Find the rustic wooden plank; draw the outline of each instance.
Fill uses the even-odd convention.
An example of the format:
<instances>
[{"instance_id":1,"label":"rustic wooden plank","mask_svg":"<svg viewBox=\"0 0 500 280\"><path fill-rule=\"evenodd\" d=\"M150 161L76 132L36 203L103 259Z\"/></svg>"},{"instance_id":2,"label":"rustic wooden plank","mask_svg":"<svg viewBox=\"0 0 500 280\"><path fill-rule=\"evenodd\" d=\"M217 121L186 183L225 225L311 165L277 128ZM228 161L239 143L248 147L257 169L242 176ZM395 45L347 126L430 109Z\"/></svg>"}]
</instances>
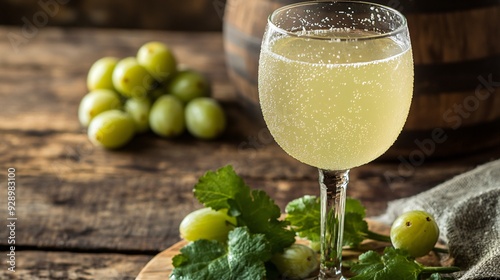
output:
<instances>
[{"instance_id":1,"label":"rustic wooden plank","mask_svg":"<svg viewBox=\"0 0 500 280\"><path fill-rule=\"evenodd\" d=\"M89 153L78 153L83 136L71 134L60 134L27 136L9 132L7 139L34 149L25 149L21 157L12 156L7 161L18 170L18 216L20 223L17 233L18 243L28 246L63 248L85 248L121 250L162 250L179 240L178 225L185 215L200 206L192 196L192 187L196 181L206 170L215 169L229 163L233 165L238 173L242 174L250 186L266 190L283 209L288 201L306 194L318 194L317 175L315 170L291 159L274 144L270 144L257 150L237 150L238 143L169 141L145 136L131 149L119 152L109 152L89 147ZM351 174L350 195L362 199L372 215L381 213L389 200L415 194L492 158L492 154L487 153L470 158L456 159L452 162L429 162L415 169L413 173L399 172L397 164L380 162L354 169ZM0 216L6 216L5 209L1 208ZM22 150L21 146L11 150Z\"/></svg>"},{"instance_id":2,"label":"rustic wooden plank","mask_svg":"<svg viewBox=\"0 0 500 280\"><path fill-rule=\"evenodd\" d=\"M66 134L20 136L15 133L5 135L14 143L20 143L24 146L37 148L24 150L20 147L10 147L9 150L25 151L21 157L14 153L6 161L17 169L19 217L21 222L17 234L18 243L31 246L66 248L110 248L120 250L162 250L178 240L178 225L183 216L198 207L192 196L192 186L205 171L233 162L236 169L244 174L255 174L257 186L272 188L274 183L257 177L259 173L266 175L261 168L271 169L273 165L282 165L290 159L282 153L279 158L271 158L274 153L259 152L260 156L253 151L237 153L237 145L199 142L188 144L182 142L168 141L146 136L139 140L146 144L137 147L150 147L146 149L129 150L115 153L80 145L85 136ZM290 184L278 182L278 186L290 190ZM293 187L302 189L303 184L299 181ZM254 163L254 170L244 168ZM304 182L316 188L315 182ZM287 175L274 172L274 177ZM6 215L5 209L0 208L2 215ZM268 163L255 164L262 160ZM271 171L266 176L273 176Z\"/></svg>"},{"instance_id":3,"label":"rustic wooden plank","mask_svg":"<svg viewBox=\"0 0 500 280\"><path fill-rule=\"evenodd\" d=\"M170 30L213 31L222 29L222 17L225 1L221 0L212 1L198 0L185 0L180 2L175 0L149 0L146 6L142 1L130 1L126 2L115 0L101 1L97 0L77 1L14 1L0 1L0 10L5 11L0 19L0 24L17 25L44 23L51 26L66 26L120 28L129 28L133 29L140 28Z\"/></svg>"},{"instance_id":4,"label":"rustic wooden plank","mask_svg":"<svg viewBox=\"0 0 500 280\"><path fill-rule=\"evenodd\" d=\"M132 255L105 253L96 254L65 252L22 251L17 251L15 272L11 272L7 270L8 264L2 260L2 269L0 269L0 279L19 280L36 280L40 279L61 280L82 280L89 279L130 280L135 278L142 268L151 258L151 256L145 255Z\"/></svg>"}]
</instances>

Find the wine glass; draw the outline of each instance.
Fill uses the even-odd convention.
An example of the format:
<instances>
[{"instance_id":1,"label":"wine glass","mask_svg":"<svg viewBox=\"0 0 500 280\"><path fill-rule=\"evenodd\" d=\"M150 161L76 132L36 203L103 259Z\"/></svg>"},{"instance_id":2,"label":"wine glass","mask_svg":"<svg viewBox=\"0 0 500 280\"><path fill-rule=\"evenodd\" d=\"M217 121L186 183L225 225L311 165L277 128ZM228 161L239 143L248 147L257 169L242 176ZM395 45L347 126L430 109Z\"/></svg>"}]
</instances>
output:
<instances>
[{"instance_id":1,"label":"wine glass","mask_svg":"<svg viewBox=\"0 0 500 280\"><path fill-rule=\"evenodd\" d=\"M260 104L265 121L276 142L290 155L300 161L319 169L321 208L321 251L320 274L317 279L344 279L341 270L344 212L349 169L368 163L381 155L392 145L402 129L409 111L413 89L413 64L409 34L404 16L394 9L377 4L354 1L312 1L293 4L277 9L269 17L261 48L258 82Z\"/></svg>"}]
</instances>

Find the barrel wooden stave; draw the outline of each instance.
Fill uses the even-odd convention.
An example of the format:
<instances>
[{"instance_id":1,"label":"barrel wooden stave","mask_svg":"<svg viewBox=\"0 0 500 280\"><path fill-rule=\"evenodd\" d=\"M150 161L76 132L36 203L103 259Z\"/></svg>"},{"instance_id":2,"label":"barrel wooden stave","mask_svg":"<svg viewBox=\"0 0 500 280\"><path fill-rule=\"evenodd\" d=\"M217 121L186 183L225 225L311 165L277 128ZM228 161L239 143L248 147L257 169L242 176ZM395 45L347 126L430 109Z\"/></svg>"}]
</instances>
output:
<instances>
[{"instance_id":1,"label":"barrel wooden stave","mask_svg":"<svg viewBox=\"0 0 500 280\"><path fill-rule=\"evenodd\" d=\"M414 13L406 15L412 41L414 60L416 65L427 64L434 64L467 61L484 58L500 54L500 44L498 44L498 39L500 35L499 21L500 17L500 5L485 7L472 10L454 11L445 13L427 14Z\"/></svg>"}]
</instances>

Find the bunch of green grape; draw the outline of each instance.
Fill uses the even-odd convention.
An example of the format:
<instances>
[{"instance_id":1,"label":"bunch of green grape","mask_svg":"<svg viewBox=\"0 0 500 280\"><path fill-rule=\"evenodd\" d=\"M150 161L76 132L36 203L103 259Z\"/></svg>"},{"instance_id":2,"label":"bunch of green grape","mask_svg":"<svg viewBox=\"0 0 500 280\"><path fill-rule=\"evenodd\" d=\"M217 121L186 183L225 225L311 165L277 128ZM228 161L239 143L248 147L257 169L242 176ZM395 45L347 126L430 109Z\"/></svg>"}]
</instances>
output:
<instances>
[{"instance_id":1,"label":"bunch of green grape","mask_svg":"<svg viewBox=\"0 0 500 280\"><path fill-rule=\"evenodd\" d=\"M226 116L222 107L211 95L211 86L209 80L199 72L191 69L179 69L176 58L168 46L160 42L149 42L140 47L135 57L128 57L121 59L110 57L105 57L98 60L91 66L87 78L87 86L89 91L82 99L79 106L78 115L81 125L87 128L88 136L91 142L98 146L111 149L119 148L127 144L135 134L151 131L157 135L167 138L178 136L187 131L196 138L203 139L214 139L222 134L226 126Z\"/></svg>"}]
</instances>

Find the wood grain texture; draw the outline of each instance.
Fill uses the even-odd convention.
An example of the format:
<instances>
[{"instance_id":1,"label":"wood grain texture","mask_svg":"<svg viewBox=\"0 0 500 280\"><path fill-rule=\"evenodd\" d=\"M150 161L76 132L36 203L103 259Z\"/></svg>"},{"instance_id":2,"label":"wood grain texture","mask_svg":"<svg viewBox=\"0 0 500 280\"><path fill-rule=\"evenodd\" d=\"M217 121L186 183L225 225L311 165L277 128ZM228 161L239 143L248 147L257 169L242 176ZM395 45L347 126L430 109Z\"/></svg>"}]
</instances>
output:
<instances>
[{"instance_id":1,"label":"wood grain texture","mask_svg":"<svg viewBox=\"0 0 500 280\"><path fill-rule=\"evenodd\" d=\"M221 31L222 19L225 0L210 1L200 0L186 0L182 1L168 0L150 0L145 3L137 0L129 1L110 0L106 1L92 0L81 1L56 0L52 1L0 1L0 10L5 11L0 19L0 24L16 25L21 26L27 21L32 22L47 22L49 26L115 28L149 29L196 31ZM42 14L47 14L46 20Z\"/></svg>"},{"instance_id":2,"label":"wood grain texture","mask_svg":"<svg viewBox=\"0 0 500 280\"><path fill-rule=\"evenodd\" d=\"M172 259L175 255L179 254L180 249L187 244L185 241L180 241L157 255L141 270L136 279L137 280L161 280L168 279L173 269Z\"/></svg>"},{"instance_id":3,"label":"wood grain texture","mask_svg":"<svg viewBox=\"0 0 500 280\"><path fill-rule=\"evenodd\" d=\"M138 270L148 262L142 255L153 256L179 241L178 225L186 214L200 207L192 196L192 187L204 172L231 164L250 186L266 190L282 209L288 201L306 194L318 194L317 171L291 158L274 143L266 128L243 111L226 71L221 33L184 33L147 31L43 28L32 38L14 49L9 40L0 40L0 186L4 186L7 167L16 167L17 215L19 222L16 232L16 245L36 252L19 251L20 256L19 274L28 279L32 274L42 279L48 270L63 271L69 267L81 279L92 279L87 269L106 269L116 263L118 271ZM198 141L187 135L171 140L162 139L149 134L138 136L124 150L110 151L92 147L77 120L77 108L80 100L86 92L85 83L86 73L93 62L103 56L132 56L142 43L152 40L160 40L170 45L181 62L206 74L213 83L214 96L221 101L228 114L229 123L228 130L220 139L213 141ZM352 170L348 195L360 198L367 207L369 215L377 215L383 212L389 200L416 194L480 164L500 157L500 146L483 152L441 161L427 159L416 164L407 164L401 161L379 161ZM17 27L0 27L0 38L8 38L9 34L21 34ZM0 198L0 217L6 217L6 198L3 194ZM116 254L100 264L100 256ZM66 265L63 260L72 258L71 265ZM1 238L2 252L7 241Z\"/></svg>"},{"instance_id":4,"label":"wood grain texture","mask_svg":"<svg viewBox=\"0 0 500 280\"><path fill-rule=\"evenodd\" d=\"M0 271L0 279L13 280L42 280L46 279L55 280L94 280L98 279L107 280L131 280L135 278L141 270L143 265L149 261L152 257L145 255L133 255L106 253L100 254L61 252L27 251L18 251L16 254L16 271L12 273L3 268Z\"/></svg>"}]
</instances>

